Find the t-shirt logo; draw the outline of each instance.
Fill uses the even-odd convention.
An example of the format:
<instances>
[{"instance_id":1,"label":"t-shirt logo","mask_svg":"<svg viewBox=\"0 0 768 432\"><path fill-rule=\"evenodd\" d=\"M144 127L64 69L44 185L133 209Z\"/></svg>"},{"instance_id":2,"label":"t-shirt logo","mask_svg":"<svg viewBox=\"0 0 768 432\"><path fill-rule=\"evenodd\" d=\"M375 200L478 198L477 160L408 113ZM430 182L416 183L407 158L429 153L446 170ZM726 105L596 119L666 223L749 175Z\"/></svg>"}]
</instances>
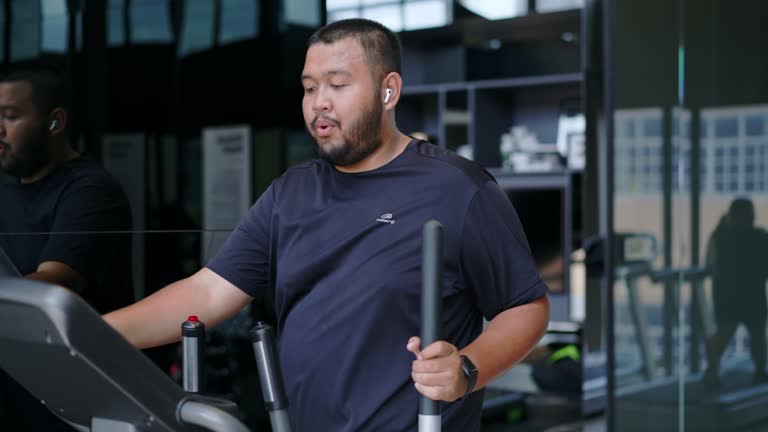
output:
<instances>
[{"instance_id":1,"label":"t-shirt logo","mask_svg":"<svg viewBox=\"0 0 768 432\"><path fill-rule=\"evenodd\" d=\"M395 222L391 213L387 213L382 215L376 220L376 221L389 224L394 224Z\"/></svg>"}]
</instances>

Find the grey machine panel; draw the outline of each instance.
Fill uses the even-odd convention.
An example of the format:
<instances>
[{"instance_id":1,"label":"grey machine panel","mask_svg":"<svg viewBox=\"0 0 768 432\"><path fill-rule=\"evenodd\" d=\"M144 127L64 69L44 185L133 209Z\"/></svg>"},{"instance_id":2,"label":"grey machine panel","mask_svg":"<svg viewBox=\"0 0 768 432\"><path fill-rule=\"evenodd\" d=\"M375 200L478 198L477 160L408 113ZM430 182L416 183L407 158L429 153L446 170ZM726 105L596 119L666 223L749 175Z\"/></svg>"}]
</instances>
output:
<instances>
[{"instance_id":1,"label":"grey machine panel","mask_svg":"<svg viewBox=\"0 0 768 432\"><path fill-rule=\"evenodd\" d=\"M82 430L89 430L93 418L117 421L133 425L140 431L164 431L193 430L177 421L176 409L186 396L185 392L138 350L131 345L105 322L100 315L75 294L66 289L39 282L16 278L0 277L0 366L59 416Z\"/></svg>"},{"instance_id":2,"label":"grey machine panel","mask_svg":"<svg viewBox=\"0 0 768 432\"><path fill-rule=\"evenodd\" d=\"M22 276L14 264L1 247L0 249L0 277L19 277Z\"/></svg>"}]
</instances>

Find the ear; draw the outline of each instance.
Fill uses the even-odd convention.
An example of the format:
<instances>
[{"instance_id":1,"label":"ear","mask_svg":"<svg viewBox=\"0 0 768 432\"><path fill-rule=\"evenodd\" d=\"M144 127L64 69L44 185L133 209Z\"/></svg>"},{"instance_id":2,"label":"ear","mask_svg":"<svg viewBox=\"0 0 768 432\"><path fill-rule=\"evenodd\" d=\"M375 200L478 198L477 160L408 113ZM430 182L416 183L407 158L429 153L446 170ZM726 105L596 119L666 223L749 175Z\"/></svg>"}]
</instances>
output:
<instances>
[{"instance_id":1,"label":"ear","mask_svg":"<svg viewBox=\"0 0 768 432\"><path fill-rule=\"evenodd\" d=\"M67 113L63 108L57 107L52 110L48 117L47 127L49 134L54 135L58 135L62 133L66 130L67 126L67 122L68 118Z\"/></svg>"},{"instance_id":2,"label":"ear","mask_svg":"<svg viewBox=\"0 0 768 432\"><path fill-rule=\"evenodd\" d=\"M395 108L400 99L402 87L402 77L396 72L391 72L386 75L381 84L381 99L384 106L385 110L391 110Z\"/></svg>"}]
</instances>

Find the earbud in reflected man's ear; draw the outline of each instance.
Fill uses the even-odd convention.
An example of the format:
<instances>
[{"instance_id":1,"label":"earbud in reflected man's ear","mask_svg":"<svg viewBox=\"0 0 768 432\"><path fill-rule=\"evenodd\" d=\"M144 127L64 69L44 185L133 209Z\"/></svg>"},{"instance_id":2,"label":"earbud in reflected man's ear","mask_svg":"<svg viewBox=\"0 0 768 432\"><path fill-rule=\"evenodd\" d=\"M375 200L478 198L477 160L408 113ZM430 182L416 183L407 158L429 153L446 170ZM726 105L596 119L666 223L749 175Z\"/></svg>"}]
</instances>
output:
<instances>
[{"instance_id":1,"label":"earbud in reflected man's ear","mask_svg":"<svg viewBox=\"0 0 768 432\"><path fill-rule=\"evenodd\" d=\"M385 91L384 103L388 103L390 98L392 94L392 92L391 88L387 88Z\"/></svg>"},{"instance_id":2,"label":"earbud in reflected man's ear","mask_svg":"<svg viewBox=\"0 0 768 432\"><path fill-rule=\"evenodd\" d=\"M55 119L51 121L49 128L50 131L54 131L58 125L58 123L56 119Z\"/></svg>"}]
</instances>

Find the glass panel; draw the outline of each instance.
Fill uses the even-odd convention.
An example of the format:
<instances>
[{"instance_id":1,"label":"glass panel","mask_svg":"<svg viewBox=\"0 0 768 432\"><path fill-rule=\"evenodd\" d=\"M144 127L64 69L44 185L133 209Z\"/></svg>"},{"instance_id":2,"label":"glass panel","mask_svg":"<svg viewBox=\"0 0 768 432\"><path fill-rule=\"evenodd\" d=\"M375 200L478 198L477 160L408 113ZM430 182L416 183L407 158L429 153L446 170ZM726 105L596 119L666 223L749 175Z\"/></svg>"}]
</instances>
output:
<instances>
[{"instance_id":1,"label":"glass panel","mask_svg":"<svg viewBox=\"0 0 768 432\"><path fill-rule=\"evenodd\" d=\"M391 30L397 32L403 29L402 11L400 4L395 5L377 6L364 8L362 17L380 22Z\"/></svg>"},{"instance_id":2,"label":"glass panel","mask_svg":"<svg viewBox=\"0 0 768 432\"><path fill-rule=\"evenodd\" d=\"M132 43L169 43L173 40L170 25L169 6L167 0L133 0L131 3L130 15Z\"/></svg>"},{"instance_id":3,"label":"glass panel","mask_svg":"<svg viewBox=\"0 0 768 432\"><path fill-rule=\"evenodd\" d=\"M11 47L11 61L17 61L35 58L39 55L41 39L40 29L41 17L40 3L37 1L13 0L12 4Z\"/></svg>"},{"instance_id":4,"label":"glass panel","mask_svg":"<svg viewBox=\"0 0 768 432\"><path fill-rule=\"evenodd\" d=\"M584 4L584 0L536 0L536 11L540 13L553 12L563 10L583 8Z\"/></svg>"},{"instance_id":5,"label":"glass panel","mask_svg":"<svg viewBox=\"0 0 768 432\"><path fill-rule=\"evenodd\" d=\"M404 6L404 17L405 21L404 30L410 30L422 28L437 27L447 25L450 21L448 15L448 7L444 0L428 0L430 1L407 2Z\"/></svg>"},{"instance_id":6,"label":"glass panel","mask_svg":"<svg viewBox=\"0 0 768 432\"><path fill-rule=\"evenodd\" d=\"M329 23L345 19L360 17L361 16L360 12L356 9L351 9L349 10L343 10L335 12L329 12L327 18Z\"/></svg>"},{"instance_id":7,"label":"glass panel","mask_svg":"<svg viewBox=\"0 0 768 432\"><path fill-rule=\"evenodd\" d=\"M768 222L768 93L761 70L768 31L763 28L764 4L758 0L745 1L736 6L724 0L706 0L702 3L653 1L640 6L631 0L617 0L614 18L615 92L614 226L616 230L615 341L615 430L628 431L663 430L676 431L759 431L768 428L768 413L757 407L768 401L768 379L766 361ZM660 238L656 259L626 267L627 238L621 235L622 229L643 227L650 236ZM647 273L647 282L631 284L629 277L636 269ZM658 106L655 118L638 118L649 103ZM636 177L656 172L661 181L646 182ZM651 199L643 204L628 212L628 203ZM660 171L652 160L659 148ZM643 189L647 194L628 193ZM646 26L654 22L652 33Z\"/></svg>"},{"instance_id":8,"label":"glass panel","mask_svg":"<svg viewBox=\"0 0 768 432\"><path fill-rule=\"evenodd\" d=\"M5 61L5 32L0 33L0 61ZM0 9L0 25L4 30L6 27L5 3L6 2L2 2Z\"/></svg>"},{"instance_id":9,"label":"glass panel","mask_svg":"<svg viewBox=\"0 0 768 432\"><path fill-rule=\"evenodd\" d=\"M320 27L321 16L320 12L321 4L320 0L284 0L284 18L286 23L301 25L309 27Z\"/></svg>"},{"instance_id":10,"label":"glass panel","mask_svg":"<svg viewBox=\"0 0 768 432\"><path fill-rule=\"evenodd\" d=\"M110 0L107 9L107 28L108 46L114 46L123 45L125 42L125 32L124 9L124 0Z\"/></svg>"},{"instance_id":11,"label":"glass panel","mask_svg":"<svg viewBox=\"0 0 768 432\"><path fill-rule=\"evenodd\" d=\"M225 44L248 38L254 38L259 35L260 6L261 2L249 0L221 0L221 18L218 44Z\"/></svg>"},{"instance_id":12,"label":"glass panel","mask_svg":"<svg viewBox=\"0 0 768 432\"><path fill-rule=\"evenodd\" d=\"M68 47L68 29L69 19L67 11L66 0L43 0L42 5L42 51L65 53Z\"/></svg>"},{"instance_id":13,"label":"glass panel","mask_svg":"<svg viewBox=\"0 0 768 432\"><path fill-rule=\"evenodd\" d=\"M654 430L675 431L678 427L681 393L679 383L686 372L680 367L678 346L681 336L677 307L681 293L679 281L681 259L675 248L679 228L676 218L681 212L674 193L679 187L676 171L685 172L685 155L690 155L690 144L685 136L690 115L677 108L677 31L674 4L661 0L639 3L629 0L613 1L612 27L615 33L609 36L613 42L614 73L610 80L616 109L610 114L613 120L613 257L613 322L611 326L614 342L614 431L633 432Z\"/></svg>"},{"instance_id":14,"label":"glass panel","mask_svg":"<svg viewBox=\"0 0 768 432\"><path fill-rule=\"evenodd\" d=\"M350 7L354 7L359 6L360 0L326 0L326 7L328 11L344 8Z\"/></svg>"},{"instance_id":15,"label":"glass panel","mask_svg":"<svg viewBox=\"0 0 768 432\"><path fill-rule=\"evenodd\" d=\"M511 0L503 2L499 2L495 0L458 0L462 5L473 12L488 19L501 19L524 15L528 13L528 0Z\"/></svg>"},{"instance_id":16,"label":"glass panel","mask_svg":"<svg viewBox=\"0 0 768 432\"><path fill-rule=\"evenodd\" d=\"M187 0L182 24L181 36L179 46L179 55L183 56L195 52L203 51L209 49L213 43L213 38L215 11L215 7L214 0Z\"/></svg>"}]
</instances>

